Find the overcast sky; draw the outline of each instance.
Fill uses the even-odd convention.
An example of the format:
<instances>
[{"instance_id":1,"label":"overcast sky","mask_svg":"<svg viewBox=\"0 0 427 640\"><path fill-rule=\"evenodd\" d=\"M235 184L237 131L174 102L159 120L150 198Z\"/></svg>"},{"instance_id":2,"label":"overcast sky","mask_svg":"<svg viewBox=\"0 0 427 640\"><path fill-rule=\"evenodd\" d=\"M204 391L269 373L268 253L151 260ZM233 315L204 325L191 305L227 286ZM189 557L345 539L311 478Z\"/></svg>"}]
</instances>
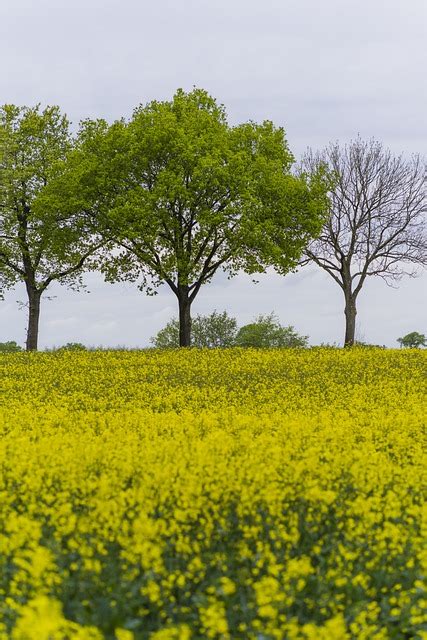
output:
<instances>
[{"instance_id":1,"label":"overcast sky","mask_svg":"<svg viewBox=\"0 0 427 640\"><path fill-rule=\"evenodd\" d=\"M194 85L205 88L226 106L230 122L270 119L285 128L291 149L298 158L308 146L320 149L332 140L347 141L359 133L364 137L376 137L395 152L427 154L427 0L155 0L0 0L0 103L30 104L59 104L75 124L82 118L103 116L109 120L130 115L135 106L153 99L169 99L178 87L188 90ZM90 293L74 293L55 286L42 306L40 347L78 341L90 345L147 345L150 337L176 312L175 297L163 286L156 297L148 297L129 284L107 285L94 273L86 277ZM227 309L242 325L260 313L276 312L283 324L292 324L313 343L343 342L343 296L335 283L312 267L298 273L284 278L271 274L261 277L258 286L243 274L230 281L220 274L201 290L193 308L195 314ZM396 338L414 330L427 333L427 274L419 278L402 280L398 289L390 289L380 280L369 279L360 297L358 320L359 339L396 347ZM0 340L25 341L26 314L15 302L26 298L20 287L0 301Z\"/></svg>"}]
</instances>

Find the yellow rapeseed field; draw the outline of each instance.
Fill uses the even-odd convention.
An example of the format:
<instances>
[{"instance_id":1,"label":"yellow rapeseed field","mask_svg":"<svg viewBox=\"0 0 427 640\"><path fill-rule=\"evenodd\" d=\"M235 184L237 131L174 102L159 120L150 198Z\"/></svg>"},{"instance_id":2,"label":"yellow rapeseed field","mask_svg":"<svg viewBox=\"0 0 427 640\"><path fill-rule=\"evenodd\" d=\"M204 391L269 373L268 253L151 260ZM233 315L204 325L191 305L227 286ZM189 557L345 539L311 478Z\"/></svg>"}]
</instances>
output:
<instances>
[{"instance_id":1,"label":"yellow rapeseed field","mask_svg":"<svg viewBox=\"0 0 427 640\"><path fill-rule=\"evenodd\" d=\"M0 357L1 392L0 397L0 638L16 640L175 640L212 639L367 640L427 638L427 519L426 498L427 352L372 349L252 350L233 349L208 351L54 353L4 355Z\"/></svg>"}]
</instances>

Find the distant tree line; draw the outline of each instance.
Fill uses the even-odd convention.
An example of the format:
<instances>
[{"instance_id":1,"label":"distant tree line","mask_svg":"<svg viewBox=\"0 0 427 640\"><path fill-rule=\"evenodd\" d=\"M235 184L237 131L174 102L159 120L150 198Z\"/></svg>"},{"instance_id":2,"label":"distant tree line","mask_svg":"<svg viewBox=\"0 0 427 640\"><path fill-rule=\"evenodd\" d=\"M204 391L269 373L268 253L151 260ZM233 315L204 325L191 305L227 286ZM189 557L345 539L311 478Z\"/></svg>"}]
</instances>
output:
<instances>
[{"instance_id":1,"label":"distant tree line","mask_svg":"<svg viewBox=\"0 0 427 640\"><path fill-rule=\"evenodd\" d=\"M253 322L238 328L236 319L228 315L226 311L219 313L215 311L212 314L205 316L199 314L192 320L191 346L205 348L231 347L235 346L244 347L265 348L282 347L291 348L308 346L308 336L300 336L292 326L282 326L274 313L266 315L259 315ZM151 339L151 343L158 348L175 348L180 346L179 339L179 319L172 319Z\"/></svg>"},{"instance_id":2,"label":"distant tree line","mask_svg":"<svg viewBox=\"0 0 427 640\"><path fill-rule=\"evenodd\" d=\"M228 315L226 311L220 313L216 311L206 316L198 314L194 317L192 324L191 347L210 349L238 347L263 348L308 348L308 336L302 336L291 326L282 326L274 313L266 315L259 315L253 322L238 328L236 319ZM179 347L179 319L171 319L150 341L155 349L174 349ZM413 348L427 347L427 337L423 334L416 332L412 332L396 340L402 348ZM69 342L62 346L50 348L46 351L53 352L97 350L110 350L104 347L86 347L83 343ZM14 341L0 342L0 353L15 353L23 351L22 347ZM384 346L368 344L358 341L354 343L359 347L370 347L385 348ZM128 350L131 348L118 346L111 350ZM321 347L336 347L336 345L322 344Z\"/></svg>"},{"instance_id":3,"label":"distant tree line","mask_svg":"<svg viewBox=\"0 0 427 640\"><path fill-rule=\"evenodd\" d=\"M345 346L354 344L357 298L368 276L377 275L391 282L427 263L425 163L418 155L408 159L393 155L374 140L364 142L359 138L344 147L334 144L321 153L308 152L300 166L296 168L283 129L270 122L229 125L224 107L202 89L186 93L179 89L170 101L153 101L136 109L131 118L109 124L103 119L82 121L77 133L72 136L69 123L58 107L18 107L6 104L0 110L0 295L20 282L26 286L28 309L26 350L37 350L41 300L53 281L77 289L83 286L82 276L86 270L99 270L108 282L130 281L150 295L162 284L167 284L178 300L178 345L191 346L199 329L197 318L192 324L191 307L202 286L210 281L218 270L225 270L231 278L240 270L253 275L271 268L283 275L311 263L325 270L342 289L345 301Z\"/></svg>"}]
</instances>

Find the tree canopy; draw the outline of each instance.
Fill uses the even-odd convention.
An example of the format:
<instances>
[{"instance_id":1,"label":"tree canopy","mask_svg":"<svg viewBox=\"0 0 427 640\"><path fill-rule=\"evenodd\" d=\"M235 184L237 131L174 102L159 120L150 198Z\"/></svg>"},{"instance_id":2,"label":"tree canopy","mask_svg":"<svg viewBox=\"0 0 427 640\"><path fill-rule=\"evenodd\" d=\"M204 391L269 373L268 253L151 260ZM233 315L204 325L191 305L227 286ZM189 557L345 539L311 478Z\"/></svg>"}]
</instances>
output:
<instances>
[{"instance_id":1,"label":"tree canopy","mask_svg":"<svg viewBox=\"0 0 427 640\"><path fill-rule=\"evenodd\" d=\"M81 212L65 214L64 207L55 206L62 203L62 193L57 189L56 203L51 202L45 207L40 200L43 192L58 173L61 162L65 160L73 145L68 120L55 105L42 110L37 106L32 108L4 105L0 110L0 295L19 282L25 283L28 300L27 350L37 349L40 303L41 296L54 280L70 286L77 286L84 263L97 247L93 235L89 233Z\"/></svg>"},{"instance_id":2,"label":"tree canopy","mask_svg":"<svg viewBox=\"0 0 427 640\"><path fill-rule=\"evenodd\" d=\"M94 227L108 239L114 239L115 252L107 254L101 267L108 281L127 280L138 281L140 288L152 293L161 283L166 283L178 298L181 345L188 346L191 340L191 306L202 285L210 281L219 268L231 275L242 269L248 273L260 273L272 264L281 274L295 268L305 245L321 230L326 206L325 186L320 176L293 175L291 169L294 159L288 147L283 130L266 121L261 124L250 122L234 126L228 124L224 107L220 105L204 90L195 89L189 93L179 90L170 101L153 101L136 109L129 122L119 121L110 126L103 121L83 123L78 151L72 154L56 187L61 193L67 188L70 197L65 205L68 211L85 211L92 215Z\"/></svg>"},{"instance_id":3,"label":"tree canopy","mask_svg":"<svg viewBox=\"0 0 427 640\"><path fill-rule=\"evenodd\" d=\"M413 331L398 339L397 340L401 347L406 348L414 348L427 347L427 336L416 331Z\"/></svg>"}]
</instances>

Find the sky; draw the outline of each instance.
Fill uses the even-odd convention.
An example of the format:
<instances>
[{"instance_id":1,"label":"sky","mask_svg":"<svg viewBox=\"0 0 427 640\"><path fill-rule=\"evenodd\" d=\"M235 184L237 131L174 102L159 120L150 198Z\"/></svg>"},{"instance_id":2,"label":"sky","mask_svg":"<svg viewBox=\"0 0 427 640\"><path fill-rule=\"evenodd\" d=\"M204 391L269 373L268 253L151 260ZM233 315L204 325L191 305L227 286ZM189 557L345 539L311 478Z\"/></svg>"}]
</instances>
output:
<instances>
[{"instance_id":1,"label":"sky","mask_svg":"<svg viewBox=\"0 0 427 640\"><path fill-rule=\"evenodd\" d=\"M307 148L320 149L336 139L343 143L357 136L378 138L395 153L427 153L427 84L424 77L427 66L427 0L419 0L227 0L72 0L0 0L0 103L59 105L75 124L84 117L103 117L110 121L129 116L138 104L170 98L179 86L189 91L194 86L205 88L225 106L231 123L269 119L285 128L290 147L298 160ZM131 284L105 284L101 276L92 272L84 278L89 292L74 293L53 285L41 307L40 348L75 342L93 346L148 346L150 338L176 313L176 298L165 286L150 298ZM283 325L293 325L299 333L310 336L310 344L342 343L344 330L343 299L338 285L315 267L306 267L298 273L282 277L271 272L260 277L257 285L243 273L231 280L218 273L211 284L202 288L193 306L194 314L226 310L242 325L259 315L275 311ZM376 278L368 280L359 298L357 338L367 342L397 347L396 338L414 330L427 334L427 272L414 279L404 278L395 290ZM0 303L0 341L15 340L22 345L25 341L26 309L16 301L25 302L24 288L16 287Z\"/></svg>"}]
</instances>

